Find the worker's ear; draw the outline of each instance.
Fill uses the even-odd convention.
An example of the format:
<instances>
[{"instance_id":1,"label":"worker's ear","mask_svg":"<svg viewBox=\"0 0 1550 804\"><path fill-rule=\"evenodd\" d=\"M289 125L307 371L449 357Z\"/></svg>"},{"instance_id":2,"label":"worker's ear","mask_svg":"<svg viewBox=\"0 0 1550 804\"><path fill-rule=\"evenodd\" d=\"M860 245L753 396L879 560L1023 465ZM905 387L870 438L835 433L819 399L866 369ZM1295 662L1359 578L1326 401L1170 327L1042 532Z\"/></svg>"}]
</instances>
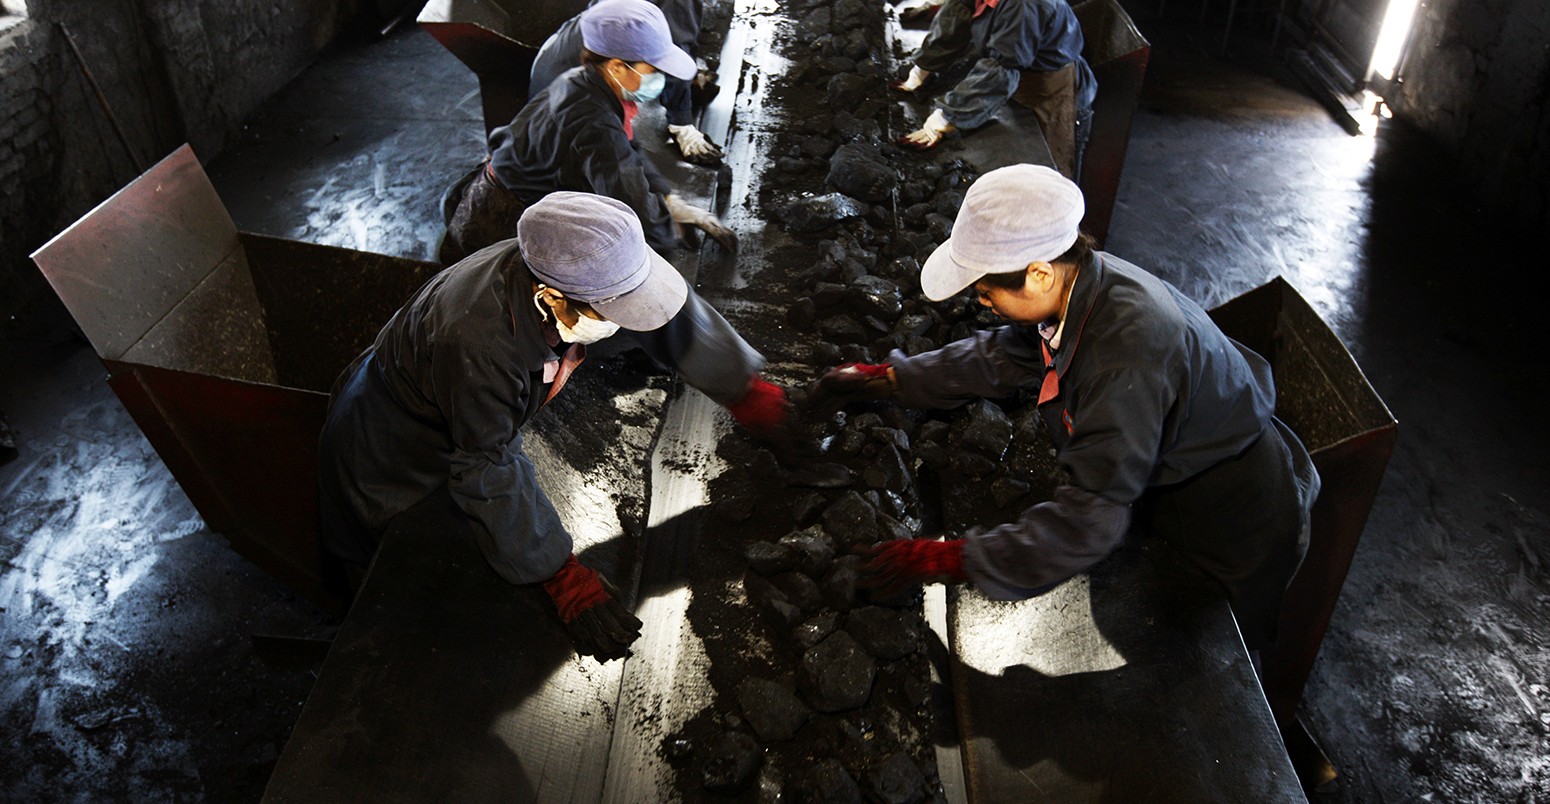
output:
<instances>
[{"instance_id":1,"label":"worker's ear","mask_svg":"<svg viewBox=\"0 0 1550 804\"><path fill-rule=\"evenodd\" d=\"M1046 261L1036 261L1029 264L1026 268L1026 274L1025 287L1030 290L1035 290L1041 292L1050 292L1057 283L1058 277L1053 265Z\"/></svg>"}]
</instances>

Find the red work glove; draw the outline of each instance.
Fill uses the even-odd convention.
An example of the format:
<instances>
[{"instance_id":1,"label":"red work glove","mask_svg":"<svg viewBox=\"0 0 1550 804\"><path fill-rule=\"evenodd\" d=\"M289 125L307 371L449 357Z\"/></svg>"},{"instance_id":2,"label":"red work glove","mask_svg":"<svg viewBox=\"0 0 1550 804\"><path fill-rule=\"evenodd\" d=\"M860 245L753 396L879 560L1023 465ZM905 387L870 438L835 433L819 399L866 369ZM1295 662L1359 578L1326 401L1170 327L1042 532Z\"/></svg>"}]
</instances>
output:
<instances>
[{"instance_id":1,"label":"red work glove","mask_svg":"<svg viewBox=\"0 0 1550 804\"><path fill-rule=\"evenodd\" d=\"M642 623L618 601L618 593L600 573L580 563L573 553L551 578L542 583L555 605L560 618L580 654L594 656L600 663L629 655L628 646L639 637Z\"/></svg>"},{"instance_id":2,"label":"red work glove","mask_svg":"<svg viewBox=\"0 0 1550 804\"><path fill-rule=\"evenodd\" d=\"M964 582L968 580L963 567L963 539L953 539L942 541L931 539L898 539L878 543L857 550L866 559L859 571L858 586L871 590L885 598L898 596L923 583L943 583Z\"/></svg>"},{"instance_id":3,"label":"red work glove","mask_svg":"<svg viewBox=\"0 0 1550 804\"><path fill-rule=\"evenodd\" d=\"M776 438L786 429L790 418L790 406L785 390L781 387L764 380L757 374L750 379L748 388L740 399L726 406L738 424L755 434L770 439Z\"/></svg>"},{"instance_id":4,"label":"red work glove","mask_svg":"<svg viewBox=\"0 0 1550 804\"><path fill-rule=\"evenodd\" d=\"M807 404L809 409L828 415L854 401L871 401L889 398L893 395L897 383L890 363L874 364L847 363L827 370L809 389Z\"/></svg>"}]
</instances>

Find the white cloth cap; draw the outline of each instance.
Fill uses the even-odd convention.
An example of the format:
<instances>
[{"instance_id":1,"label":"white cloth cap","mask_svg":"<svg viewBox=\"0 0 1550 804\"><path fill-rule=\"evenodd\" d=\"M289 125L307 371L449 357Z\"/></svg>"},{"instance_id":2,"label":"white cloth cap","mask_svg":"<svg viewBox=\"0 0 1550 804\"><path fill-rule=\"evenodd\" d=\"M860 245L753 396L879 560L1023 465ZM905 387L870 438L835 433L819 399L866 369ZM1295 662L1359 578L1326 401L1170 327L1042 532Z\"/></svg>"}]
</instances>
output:
<instances>
[{"instance_id":1,"label":"white cloth cap","mask_svg":"<svg viewBox=\"0 0 1550 804\"><path fill-rule=\"evenodd\" d=\"M1020 271L1033 262L1052 261L1075 244L1086 205L1079 187L1056 171L1044 166L1021 164L995 169L981 176L968 190L956 218L952 236L933 251L922 269L921 284L924 295L935 302L955 295L987 274Z\"/></svg>"}]
</instances>

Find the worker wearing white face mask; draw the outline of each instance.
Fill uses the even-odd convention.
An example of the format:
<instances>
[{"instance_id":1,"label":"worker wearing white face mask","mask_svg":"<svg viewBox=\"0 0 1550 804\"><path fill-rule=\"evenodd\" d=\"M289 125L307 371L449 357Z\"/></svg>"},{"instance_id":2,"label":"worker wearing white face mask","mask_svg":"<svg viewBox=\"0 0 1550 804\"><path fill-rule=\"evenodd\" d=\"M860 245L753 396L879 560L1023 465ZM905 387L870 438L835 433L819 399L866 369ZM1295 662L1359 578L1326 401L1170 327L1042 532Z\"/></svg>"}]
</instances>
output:
<instances>
[{"instance_id":1,"label":"worker wearing white face mask","mask_svg":"<svg viewBox=\"0 0 1550 804\"><path fill-rule=\"evenodd\" d=\"M778 426L788 414L784 390L758 377L763 360L716 311L693 292L670 264L647 247L634 212L617 200L584 193L557 192L524 211L517 238L483 250L434 276L392 319L336 383L320 444L320 503L325 546L347 565L366 567L394 518L418 504L439 505L446 531L470 530L496 573L514 584L542 583L580 652L604 660L623 655L640 628L604 579L573 556L572 540L538 482L522 447L522 428L563 386L585 356L585 345L615 335L632 337L653 357L678 370L686 382L726 406L745 427Z\"/></svg>"},{"instance_id":2,"label":"worker wearing white face mask","mask_svg":"<svg viewBox=\"0 0 1550 804\"><path fill-rule=\"evenodd\" d=\"M490 160L452 186L442 201L448 229L439 253L444 265L513 235L520 212L550 193L562 190L588 192L615 198L636 211L650 246L664 253L678 246L684 225L700 229L728 250L736 248L736 236L709 211L681 200L639 151L634 141L633 120L640 104L661 94L667 74L686 81L697 74L695 62L672 42L668 25L660 9L645 0L604 0L579 15L583 44L581 65L564 73L529 101L510 124L490 132Z\"/></svg>"},{"instance_id":3,"label":"worker wearing white face mask","mask_svg":"<svg viewBox=\"0 0 1550 804\"><path fill-rule=\"evenodd\" d=\"M659 102L665 113L668 134L686 161L703 165L719 164L723 156L722 150L694 125L694 108L715 95L714 75L701 70L691 82L669 77L665 79ZM537 95L564 72L576 66L583 50L580 14L561 25L542 45L530 72L528 96ZM703 12L703 0L648 0L663 11L675 45L693 58L697 50ZM591 5L597 5L600 0L592 0Z\"/></svg>"}]
</instances>

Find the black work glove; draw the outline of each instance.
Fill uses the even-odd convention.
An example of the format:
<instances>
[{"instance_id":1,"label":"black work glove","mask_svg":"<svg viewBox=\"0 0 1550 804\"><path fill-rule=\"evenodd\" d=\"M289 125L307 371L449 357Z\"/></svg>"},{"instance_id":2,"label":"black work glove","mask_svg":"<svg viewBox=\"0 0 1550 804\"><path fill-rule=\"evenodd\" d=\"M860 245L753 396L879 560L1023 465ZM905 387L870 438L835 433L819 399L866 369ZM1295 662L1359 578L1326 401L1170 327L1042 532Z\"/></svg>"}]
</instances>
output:
<instances>
[{"instance_id":1,"label":"black work glove","mask_svg":"<svg viewBox=\"0 0 1550 804\"><path fill-rule=\"evenodd\" d=\"M630 655L629 647L640 635L641 621L620 603L618 590L598 572L581 564L572 553L556 574L542 583L555 604L560 619L580 655L592 656L600 663Z\"/></svg>"}]
</instances>

